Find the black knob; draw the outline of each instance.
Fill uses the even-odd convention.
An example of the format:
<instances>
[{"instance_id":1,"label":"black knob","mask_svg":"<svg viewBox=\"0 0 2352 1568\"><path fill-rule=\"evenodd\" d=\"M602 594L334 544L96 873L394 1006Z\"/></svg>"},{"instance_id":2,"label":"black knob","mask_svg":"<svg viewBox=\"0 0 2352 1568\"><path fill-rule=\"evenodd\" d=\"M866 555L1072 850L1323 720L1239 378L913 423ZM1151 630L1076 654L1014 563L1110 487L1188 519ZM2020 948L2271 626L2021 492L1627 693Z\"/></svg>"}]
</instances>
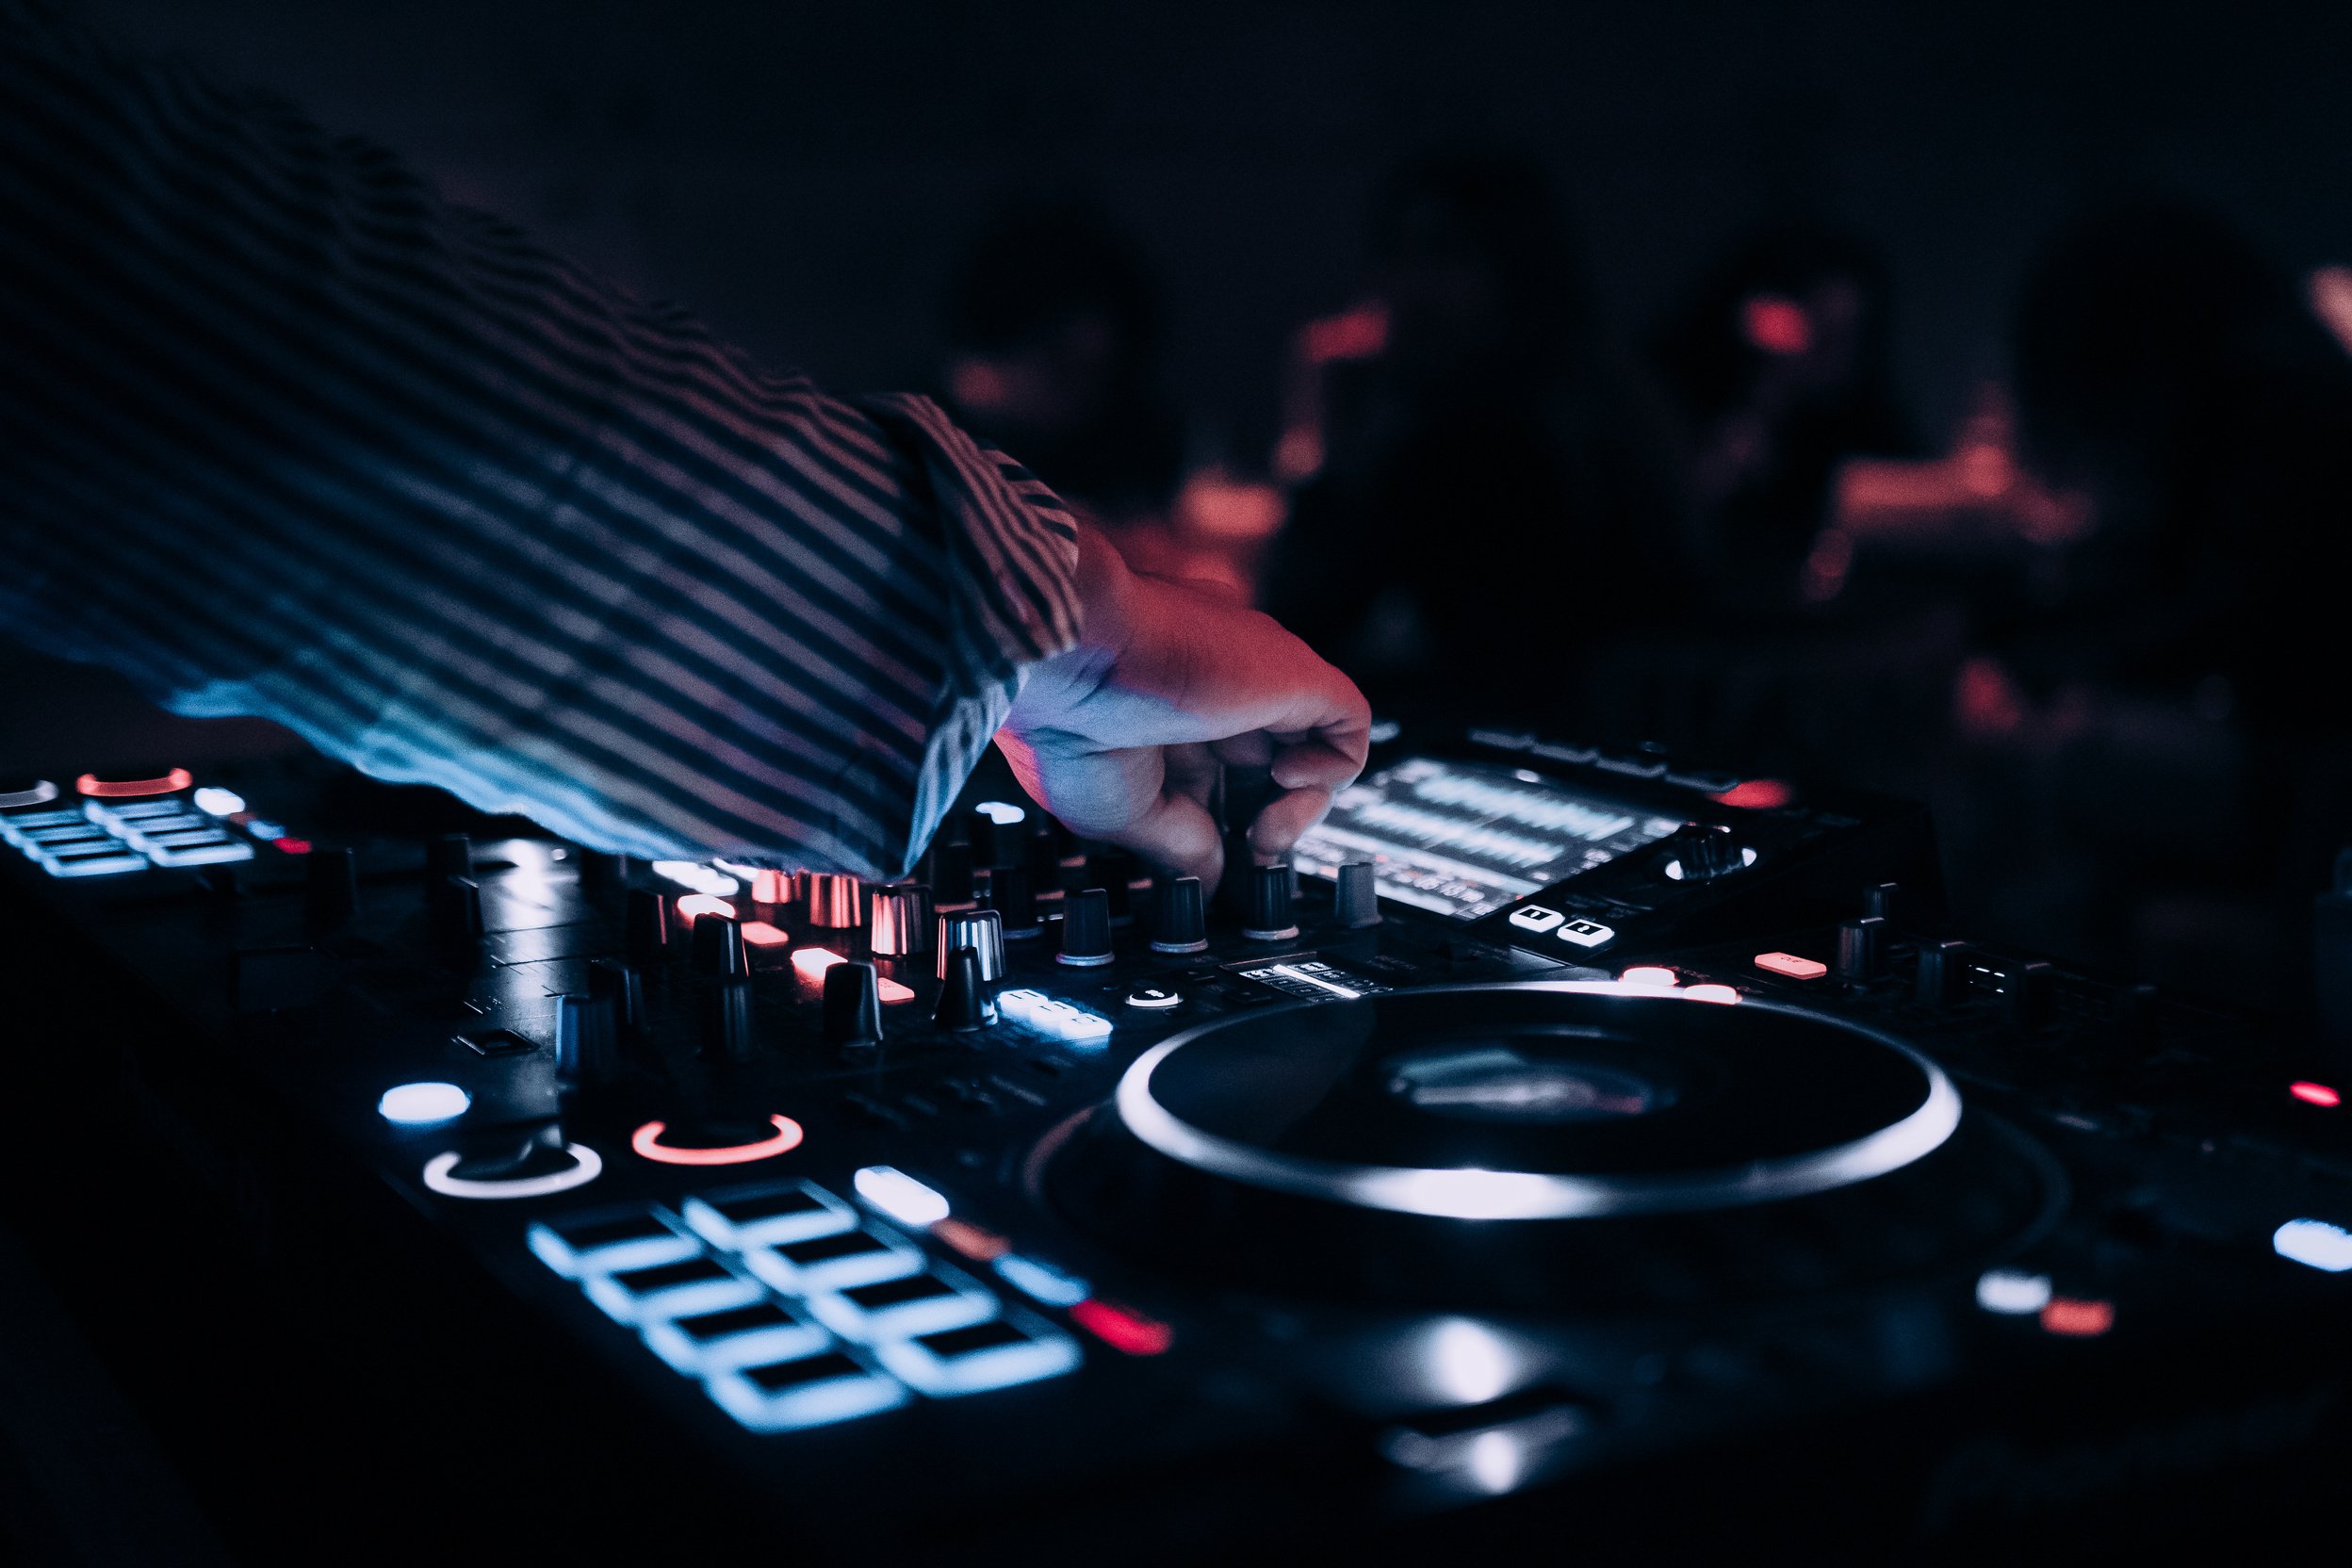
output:
<instances>
[{"instance_id":1,"label":"black knob","mask_svg":"<svg viewBox=\"0 0 2352 1568\"><path fill-rule=\"evenodd\" d=\"M1886 882L1866 887L1863 897L1863 914L1894 923L1898 915L1899 883Z\"/></svg>"},{"instance_id":2,"label":"black knob","mask_svg":"<svg viewBox=\"0 0 2352 1568\"><path fill-rule=\"evenodd\" d=\"M306 862L304 911L307 923L316 929L333 929L348 923L356 913L358 896L355 856L349 848L314 848Z\"/></svg>"},{"instance_id":3,"label":"black knob","mask_svg":"<svg viewBox=\"0 0 2352 1568\"><path fill-rule=\"evenodd\" d=\"M741 1062L752 1054L752 982L746 978L721 979L706 987L700 1004L703 1053L719 1061Z\"/></svg>"},{"instance_id":4,"label":"black knob","mask_svg":"<svg viewBox=\"0 0 2352 1568\"><path fill-rule=\"evenodd\" d=\"M1694 824L1683 827L1671 841L1674 859L1679 863L1681 880L1688 882L1705 882L1741 869L1745 860L1730 828L1717 825Z\"/></svg>"},{"instance_id":5,"label":"black knob","mask_svg":"<svg viewBox=\"0 0 2352 1568\"><path fill-rule=\"evenodd\" d=\"M1027 939L1040 935L1041 927L1031 873L1026 865L998 867L990 878L988 906L1000 915L1004 938L1009 940Z\"/></svg>"},{"instance_id":6,"label":"black knob","mask_svg":"<svg viewBox=\"0 0 2352 1568\"><path fill-rule=\"evenodd\" d=\"M1968 986L1968 944L1957 939L1922 943L1919 949L1915 996L1920 1005L1942 1008L1955 1005L1967 997Z\"/></svg>"},{"instance_id":7,"label":"black knob","mask_svg":"<svg viewBox=\"0 0 2352 1568\"><path fill-rule=\"evenodd\" d=\"M1244 935L1247 939L1262 941L1283 941L1297 938L1300 933L1292 913L1291 871L1286 864L1250 867L1250 905Z\"/></svg>"},{"instance_id":8,"label":"black knob","mask_svg":"<svg viewBox=\"0 0 2352 1568\"><path fill-rule=\"evenodd\" d=\"M995 1004L987 994L980 978L980 960L978 952L971 946L961 946L945 955L942 982L933 1017L936 1025L954 1032L969 1034L995 1022Z\"/></svg>"},{"instance_id":9,"label":"black knob","mask_svg":"<svg viewBox=\"0 0 2352 1568\"><path fill-rule=\"evenodd\" d=\"M633 870L630 856L583 850L580 854L580 884L583 896L595 903L605 905L620 898L627 889Z\"/></svg>"},{"instance_id":10,"label":"black knob","mask_svg":"<svg viewBox=\"0 0 2352 1568\"><path fill-rule=\"evenodd\" d=\"M480 942L484 935L484 919L479 885L468 877L446 877L433 887L428 906L428 921L433 939L442 946L456 949L465 948Z\"/></svg>"},{"instance_id":11,"label":"black knob","mask_svg":"<svg viewBox=\"0 0 2352 1568\"><path fill-rule=\"evenodd\" d=\"M641 969L658 965L667 957L670 941L669 906L663 894L648 890L632 890L628 896L624 918L625 951L629 963Z\"/></svg>"},{"instance_id":12,"label":"black knob","mask_svg":"<svg viewBox=\"0 0 2352 1568\"><path fill-rule=\"evenodd\" d=\"M2050 964L2039 960L2019 965L2007 974L2002 988L2003 1019L2011 1027L2035 1032L2050 1025L2055 1019L2056 972Z\"/></svg>"},{"instance_id":13,"label":"black knob","mask_svg":"<svg viewBox=\"0 0 2352 1568\"><path fill-rule=\"evenodd\" d=\"M1109 895L1104 888L1088 888L1070 895L1066 901L1057 962L1075 967L1095 967L1110 963L1114 958Z\"/></svg>"},{"instance_id":14,"label":"black knob","mask_svg":"<svg viewBox=\"0 0 2352 1568\"><path fill-rule=\"evenodd\" d=\"M968 841L935 842L931 852L929 873L924 878L934 890L936 908L952 909L970 906L974 900L973 850Z\"/></svg>"},{"instance_id":15,"label":"black knob","mask_svg":"<svg viewBox=\"0 0 2352 1568\"><path fill-rule=\"evenodd\" d=\"M825 1043L845 1051L866 1051L877 1047L882 1041L882 1021L876 971L873 963L850 960L829 966L824 982L822 1033Z\"/></svg>"},{"instance_id":16,"label":"black knob","mask_svg":"<svg viewBox=\"0 0 2352 1568\"><path fill-rule=\"evenodd\" d=\"M692 934L692 964L696 973L725 979L747 977L750 971L738 920L716 914L702 914L694 920Z\"/></svg>"},{"instance_id":17,"label":"black knob","mask_svg":"<svg viewBox=\"0 0 2352 1568\"><path fill-rule=\"evenodd\" d=\"M474 872L471 843L468 836L462 834L447 834L434 837L426 846L426 874L429 885L441 879L453 876L471 877Z\"/></svg>"},{"instance_id":18,"label":"black knob","mask_svg":"<svg viewBox=\"0 0 2352 1568\"><path fill-rule=\"evenodd\" d=\"M1380 924L1382 918L1379 909L1375 866L1371 861L1343 863L1338 869L1335 894L1334 919L1343 928L1359 929Z\"/></svg>"},{"instance_id":19,"label":"black knob","mask_svg":"<svg viewBox=\"0 0 2352 1568\"><path fill-rule=\"evenodd\" d=\"M560 1079L578 1087L611 1084L619 1076L618 1009L614 996L609 993L558 997L556 1023L556 1069Z\"/></svg>"},{"instance_id":20,"label":"black knob","mask_svg":"<svg viewBox=\"0 0 2352 1568\"><path fill-rule=\"evenodd\" d=\"M589 977L592 995L608 996L612 999L619 1026L629 1033L641 1032L646 1026L642 977L638 970L624 963L607 958L595 960L590 967Z\"/></svg>"},{"instance_id":21,"label":"black knob","mask_svg":"<svg viewBox=\"0 0 2352 1568\"><path fill-rule=\"evenodd\" d=\"M1850 982L1864 982L1877 977L1883 966L1885 920L1868 915L1861 919L1843 923L1838 929L1835 970L1840 979Z\"/></svg>"},{"instance_id":22,"label":"black knob","mask_svg":"<svg viewBox=\"0 0 2352 1568\"><path fill-rule=\"evenodd\" d=\"M1160 881L1155 888L1155 925L1151 946L1153 951L1165 954L1190 954L1207 949L1202 888L1199 878L1187 876Z\"/></svg>"},{"instance_id":23,"label":"black knob","mask_svg":"<svg viewBox=\"0 0 2352 1568\"><path fill-rule=\"evenodd\" d=\"M976 809L969 815L967 828L975 866L990 870L1025 862L1026 812L1009 816L1009 820L1001 821L990 811Z\"/></svg>"}]
</instances>

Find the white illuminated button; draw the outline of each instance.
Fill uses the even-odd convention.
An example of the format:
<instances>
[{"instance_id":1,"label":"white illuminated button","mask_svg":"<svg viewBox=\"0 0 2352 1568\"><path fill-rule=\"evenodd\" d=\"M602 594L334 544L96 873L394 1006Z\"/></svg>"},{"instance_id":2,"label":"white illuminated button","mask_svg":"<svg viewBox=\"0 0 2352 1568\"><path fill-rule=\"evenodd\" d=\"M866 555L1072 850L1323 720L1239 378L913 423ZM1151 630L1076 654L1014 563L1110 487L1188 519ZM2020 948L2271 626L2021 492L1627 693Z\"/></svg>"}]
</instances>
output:
<instances>
[{"instance_id":1,"label":"white illuminated button","mask_svg":"<svg viewBox=\"0 0 2352 1568\"><path fill-rule=\"evenodd\" d=\"M1674 969L1659 966L1636 966L1625 970L1618 978L1625 985L1650 988L1670 988L1677 986L1679 977Z\"/></svg>"},{"instance_id":2,"label":"white illuminated button","mask_svg":"<svg viewBox=\"0 0 2352 1568\"><path fill-rule=\"evenodd\" d=\"M997 1004L1000 1015L1004 1018L1025 1023L1030 1022L1040 1008L1054 1004L1044 993L1031 988L1005 989L997 996Z\"/></svg>"},{"instance_id":3,"label":"white illuminated button","mask_svg":"<svg viewBox=\"0 0 2352 1568\"><path fill-rule=\"evenodd\" d=\"M1613 928L1587 919L1578 919L1562 924L1558 933L1558 939L1584 949L1596 949L1612 942L1616 935Z\"/></svg>"},{"instance_id":4,"label":"white illuminated button","mask_svg":"<svg viewBox=\"0 0 2352 1568\"><path fill-rule=\"evenodd\" d=\"M2342 1273L2352 1269L2352 1233L2335 1224L2310 1218L2297 1218L2282 1224L2273 1234L2273 1250L2281 1257L2328 1273Z\"/></svg>"},{"instance_id":5,"label":"white illuminated button","mask_svg":"<svg viewBox=\"0 0 2352 1568\"><path fill-rule=\"evenodd\" d=\"M427 1125L449 1120L464 1114L470 1106L470 1096L458 1086L442 1082L420 1082L399 1086L385 1091L379 1101L378 1111L386 1119L400 1125Z\"/></svg>"},{"instance_id":6,"label":"white illuminated button","mask_svg":"<svg viewBox=\"0 0 2352 1568\"><path fill-rule=\"evenodd\" d=\"M1009 803L995 801L986 801L978 804L973 809L998 825L1009 825L1026 821L1026 812L1022 808Z\"/></svg>"},{"instance_id":7,"label":"white illuminated button","mask_svg":"<svg viewBox=\"0 0 2352 1568\"><path fill-rule=\"evenodd\" d=\"M192 803L198 810L214 817L225 817L245 810L246 804L242 797L226 789L215 786L197 789L191 797Z\"/></svg>"},{"instance_id":8,"label":"white illuminated button","mask_svg":"<svg viewBox=\"0 0 2352 1568\"><path fill-rule=\"evenodd\" d=\"M1509 916L1509 922L1512 926L1541 934L1560 925L1565 917L1559 911L1545 907L1530 906L1514 911Z\"/></svg>"},{"instance_id":9,"label":"white illuminated button","mask_svg":"<svg viewBox=\"0 0 2352 1568\"><path fill-rule=\"evenodd\" d=\"M949 1201L942 1194L890 1166L872 1166L858 1170L853 1183L860 1200L875 1210L912 1228L925 1228L948 1217L951 1211Z\"/></svg>"},{"instance_id":10,"label":"white illuminated button","mask_svg":"<svg viewBox=\"0 0 2352 1568\"><path fill-rule=\"evenodd\" d=\"M1143 1010L1166 1010L1179 1005L1183 999L1181 993L1169 988L1146 986L1137 988L1125 998L1126 1005Z\"/></svg>"},{"instance_id":11,"label":"white illuminated button","mask_svg":"<svg viewBox=\"0 0 2352 1568\"><path fill-rule=\"evenodd\" d=\"M2004 1315L2033 1315L2041 1312L2052 1298L2052 1282L2049 1276L2010 1269L1992 1269L1981 1275L1975 1286L1976 1302L1984 1311Z\"/></svg>"},{"instance_id":12,"label":"white illuminated button","mask_svg":"<svg viewBox=\"0 0 2352 1568\"><path fill-rule=\"evenodd\" d=\"M1114 1028L1109 1021L1099 1016L1080 1009L1073 1009L1073 1016L1063 1023L1061 1030L1062 1039L1073 1044L1095 1044L1109 1039Z\"/></svg>"}]
</instances>

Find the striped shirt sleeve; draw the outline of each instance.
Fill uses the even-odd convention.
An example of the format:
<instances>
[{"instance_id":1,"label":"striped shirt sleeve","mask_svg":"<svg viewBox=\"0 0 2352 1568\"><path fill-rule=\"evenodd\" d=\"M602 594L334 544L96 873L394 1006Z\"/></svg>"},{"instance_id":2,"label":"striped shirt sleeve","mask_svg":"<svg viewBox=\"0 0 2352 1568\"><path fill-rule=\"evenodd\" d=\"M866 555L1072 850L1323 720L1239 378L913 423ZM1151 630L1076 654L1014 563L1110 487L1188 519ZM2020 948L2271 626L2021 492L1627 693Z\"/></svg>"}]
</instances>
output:
<instances>
[{"instance_id":1,"label":"striped shirt sleeve","mask_svg":"<svg viewBox=\"0 0 2352 1568\"><path fill-rule=\"evenodd\" d=\"M1075 642L1075 526L1051 492L915 396L845 401L752 362L675 311L636 302L486 217L450 205L378 147L323 132L279 101L116 52L31 0L0 1L0 629L43 651L117 667L179 713L266 715L379 778L440 784L482 809L518 811L585 845L659 858L726 856L893 876L911 863L1007 710L1026 667Z\"/></svg>"}]
</instances>

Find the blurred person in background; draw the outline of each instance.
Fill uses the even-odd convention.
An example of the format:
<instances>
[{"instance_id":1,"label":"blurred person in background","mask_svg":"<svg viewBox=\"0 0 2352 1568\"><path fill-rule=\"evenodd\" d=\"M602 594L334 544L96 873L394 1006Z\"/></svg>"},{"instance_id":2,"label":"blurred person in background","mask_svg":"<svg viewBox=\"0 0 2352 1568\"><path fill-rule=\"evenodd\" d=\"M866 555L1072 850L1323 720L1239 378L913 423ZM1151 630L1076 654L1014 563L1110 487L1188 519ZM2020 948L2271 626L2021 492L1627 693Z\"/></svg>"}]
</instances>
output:
<instances>
[{"instance_id":1,"label":"blurred person in background","mask_svg":"<svg viewBox=\"0 0 2352 1568\"><path fill-rule=\"evenodd\" d=\"M2352 517L2352 364L2296 277L2220 220L2179 206L2142 203L2073 223L2046 248L2025 284L2016 327L2016 378L2023 460L2051 492L2082 497L2085 525L2048 601L1979 628L1984 652L1961 671L1955 726L1988 785L1972 817L1948 811L1956 864L2061 925L2031 936L2191 984L2202 973L2298 992L2307 906L2352 822L2352 708L2336 690L2344 640L2333 560Z\"/></svg>"},{"instance_id":2,"label":"blurred person in background","mask_svg":"<svg viewBox=\"0 0 2352 1568\"><path fill-rule=\"evenodd\" d=\"M1296 486L1292 523L1276 543L1264 605L1394 709L1459 703L1464 694L1536 722L1554 720L1581 654L1609 637L1629 614L1663 614L1663 601L1628 593L1631 583L1664 580L1679 544L1653 433L1599 334L1576 249L1544 168L1520 155L1478 152L1436 155L1394 175L1376 198L1369 229L1370 285L1353 309L1308 327L1298 337L1278 472Z\"/></svg>"},{"instance_id":3,"label":"blurred person in background","mask_svg":"<svg viewBox=\"0 0 2352 1568\"><path fill-rule=\"evenodd\" d=\"M1688 502L1719 593L1748 606L1784 604L1807 586L1800 578L1831 511L1833 482L1842 464L1855 457L1909 458L1919 444L1894 387L1888 354L1888 283L1877 254L1854 238L1821 226L1790 222L1760 232L1735 247L1655 332L1650 346L1652 366L1679 425Z\"/></svg>"},{"instance_id":4,"label":"blurred person in background","mask_svg":"<svg viewBox=\"0 0 2352 1568\"><path fill-rule=\"evenodd\" d=\"M1134 568L1246 601L1257 550L1282 520L1281 493L1212 468L1188 470L1186 422L1168 391L1167 300L1139 241L1093 201L1066 198L1008 203L986 222L953 268L946 292L941 384L944 400L960 422L1011 451L1102 529Z\"/></svg>"}]
</instances>

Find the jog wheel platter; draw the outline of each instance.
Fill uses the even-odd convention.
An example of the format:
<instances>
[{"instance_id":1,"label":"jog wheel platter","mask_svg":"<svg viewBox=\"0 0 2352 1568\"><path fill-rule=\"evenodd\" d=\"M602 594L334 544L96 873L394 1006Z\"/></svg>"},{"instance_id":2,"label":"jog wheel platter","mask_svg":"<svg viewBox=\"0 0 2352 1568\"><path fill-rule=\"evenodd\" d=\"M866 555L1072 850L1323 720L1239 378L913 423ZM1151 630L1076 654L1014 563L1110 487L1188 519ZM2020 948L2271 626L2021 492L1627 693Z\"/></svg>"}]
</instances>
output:
<instances>
[{"instance_id":1,"label":"jog wheel platter","mask_svg":"<svg viewBox=\"0 0 2352 1568\"><path fill-rule=\"evenodd\" d=\"M1964 1115L1959 1094L1940 1069L1894 1037L1808 1011L1604 983L1429 988L1226 1018L1170 1038L1135 1060L1114 1097L1052 1162L1048 1183L1058 1204L1097 1236L1158 1254L1170 1268L1210 1270L1271 1289L1532 1308L1702 1302L1843 1282L1865 1283L1969 1260L2030 1225L2049 1199L2041 1165L2017 1137Z\"/></svg>"}]
</instances>

